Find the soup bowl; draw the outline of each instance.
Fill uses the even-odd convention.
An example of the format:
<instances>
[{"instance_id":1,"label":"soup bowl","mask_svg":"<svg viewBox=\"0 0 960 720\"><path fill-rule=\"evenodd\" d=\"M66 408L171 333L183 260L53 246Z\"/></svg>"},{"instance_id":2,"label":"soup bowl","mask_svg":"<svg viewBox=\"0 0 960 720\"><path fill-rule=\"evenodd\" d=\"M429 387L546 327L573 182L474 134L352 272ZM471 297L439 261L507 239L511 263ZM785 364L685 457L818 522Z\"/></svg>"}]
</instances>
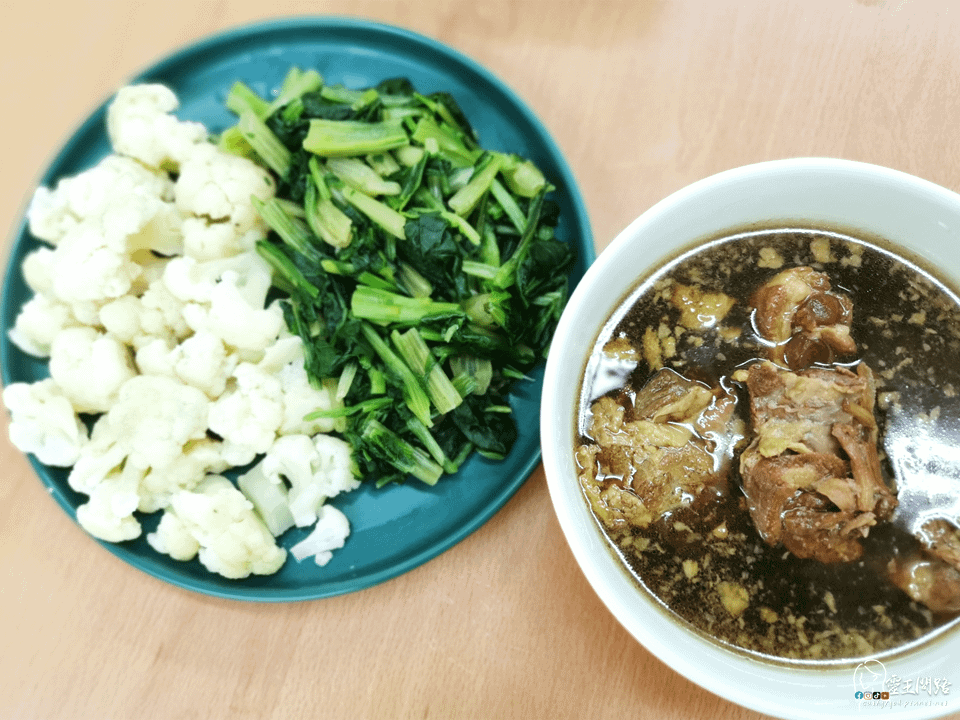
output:
<instances>
[{"instance_id":1,"label":"soup bowl","mask_svg":"<svg viewBox=\"0 0 960 720\"><path fill-rule=\"evenodd\" d=\"M867 164L831 159L803 158L762 163L727 171L694 183L650 208L627 227L602 252L575 289L559 323L547 363L541 412L541 443L550 496L560 524L573 555L597 595L626 630L670 668L703 688L742 706L782 718L824 718L876 713L886 718L929 718L960 712L960 628L954 626L902 651L847 661L800 663L772 660L718 643L692 629L663 607L629 573L598 526L580 488L574 456L581 385L589 354L604 324L632 289L659 267L699 242L748 225L819 226L844 228L852 234L880 238L932 272L953 289L960 287L960 195L905 173Z\"/></svg>"}]
</instances>

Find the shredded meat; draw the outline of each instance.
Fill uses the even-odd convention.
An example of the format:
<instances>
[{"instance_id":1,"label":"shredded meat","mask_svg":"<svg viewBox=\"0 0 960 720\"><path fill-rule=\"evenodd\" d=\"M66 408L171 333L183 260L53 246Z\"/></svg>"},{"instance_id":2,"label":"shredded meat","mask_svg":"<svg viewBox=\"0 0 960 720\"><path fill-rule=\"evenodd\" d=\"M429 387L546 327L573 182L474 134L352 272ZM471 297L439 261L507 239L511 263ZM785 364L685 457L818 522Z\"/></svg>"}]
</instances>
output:
<instances>
[{"instance_id":1,"label":"shredded meat","mask_svg":"<svg viewBox=\"0 0 960 720\"><path fill-rule=\"evenodd\" d=\"M764 540L772 546L781 544L798 557L811 557L827 563L855 560L862 554L861 541L871 525L891 515L898 501L883 481L877 450L877 427L873 412L875 387L870 369L861 363L856 374L843 367L833 369L815 368L795 373L765 361L752 365L747 375L754 439L741 456L740 465L743 487L752 519Z\"/></svg>"},{"instance_id":2,"label":"shredded meat","mask_svg":"<svg viewBox=\"0 0 960 720\"><path fill-rule=\"evenodd\" d=\"M599 398L591 407L592 418L589 432L597 444L582 445L578 452L581 482L595 510L609 528L625 524L642 527L671 510L688 503L707 488L724 490L733 443L742 436L734 419L735 397L727 391L685 378L672 370L662 369L631 400L629 395Z\"/></svg>"},{"instance_id":3,"label":"shredded meat","mask_svg":"<svg viewBox=\"0 0 960 720\"><path fill-rule=\"evenodd\" d=\"M815 363L829 364L838 356L850 355L857 349L850 333L853 308L850 298L832 291L828 276L804 265L780 272L756 290L750 300L756 328L762 337L770 343L768 359L795 370L809 367Z\"/></svg>"}]
</instances>

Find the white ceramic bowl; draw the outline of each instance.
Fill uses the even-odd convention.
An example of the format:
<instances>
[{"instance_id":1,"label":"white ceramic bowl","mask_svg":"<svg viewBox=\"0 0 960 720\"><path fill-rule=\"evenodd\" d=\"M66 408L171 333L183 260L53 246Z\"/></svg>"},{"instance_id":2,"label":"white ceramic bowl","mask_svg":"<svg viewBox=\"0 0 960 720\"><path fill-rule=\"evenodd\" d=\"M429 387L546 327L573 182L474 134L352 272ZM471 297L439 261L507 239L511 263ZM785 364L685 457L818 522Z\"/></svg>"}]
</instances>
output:
<instances>
[{"instance_id":1,"label":"white ceramic bowl","mask_svg":"<svg viewBox=\"0 0 960 720\"><path fill-rule=\"evenodd\" d=\"M857 663L831 667L801 667L769 663L724 649L680 625L637 586L608 548L580 492L573 458L578 394L586 359L603 324L637 281L694 241L753 222L786 221L829 224L880 236L911 251L955 287L960 286L960 195L906 174L871 165L838 160L810 158L768 162L724 172L698 182L661 201L634 221L603 251L574 291L557 329L547 364L541 412L541 443L550 494L562 528L573 554L594 590L622 625L653 654L686 678L731 701L782 718L824 718L874 714L887 718L935 718L960 710L960 627L914 649L870 665L882 675L869 685ZM899 692L910 679L912 688L922 685L917 694L892 694L889 700L866 704L854 695L864 684L879 691L884 671L887 678L900 677ZM949 693L933 692L934 681Z\"/></svg>"}]
</instances>

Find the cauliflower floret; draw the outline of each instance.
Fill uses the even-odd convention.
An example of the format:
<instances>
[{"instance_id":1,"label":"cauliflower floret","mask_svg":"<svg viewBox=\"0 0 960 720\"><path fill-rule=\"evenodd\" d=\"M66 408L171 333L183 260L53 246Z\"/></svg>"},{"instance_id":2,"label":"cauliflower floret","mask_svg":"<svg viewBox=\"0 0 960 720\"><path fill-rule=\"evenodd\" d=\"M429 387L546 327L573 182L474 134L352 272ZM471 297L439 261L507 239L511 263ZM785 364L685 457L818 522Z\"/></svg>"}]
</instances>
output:
<instances>
[{"instance_id":1,"label":"cauliflower floret","mask_svg":"<svg viewBox=\"0 0 960 720\"><path fill-rule=\"evenodd\" d=\"M222 339L228 345L241 351L261 352L276 340L284 327L283 313L278 303L273 303L265 309L262 304L253 304L246 298L249 294L242 285L243 279L236 273L229 271L224 273L219 283L212 288L209 304L187 303L183 310L186 323L196 332L207 331Z\"/></svg>"},{"instance_id":2,"label":"cauliflower floret","mask_svg":"<svg viewBox=\"0 0 960 720\"><path fill-rule=\"evenodd\" d=\"M173 512L168 511L163 513L155 531L147 535L147 542L158 552L169 556L178 561L190 561L197 555L201 545L190 532L185 523Z\"/></svg>"},{"instance_id":3,"label":"cauliflower floret","mask_svg":"<svg viewBox=\"0 0 960 720\"><path fill-rule=\"evenodd\" d=\"M142 512L153 512L168 506L172 495L181 490L194 488L210 473L221 473L230 466L223 458L220 442L207 438L188 439L171 459L161 455L137 452L133 444L138 439L149 440L148 432L141 428L121 425L127 418L108 413L96 420L88 442L83 444L68 477L68 484L76 491L93 497L99 487L119 472L121 468L139 467L136 509ZM149 424L149 418L144 417L143 425ZM145 408L142 413L147 416L150 411ZM180 438L189 433L181 432Z\"/></svg>"},{"instance_id":4,"label":"cauliflower floret","mask_svg":"<svg viewBox=\"0 0 960 720\"><path fill-rule=\"evenodd\" d=\"M162 279L155 279L140 297L126 295L106 303L99 308L97 320L104 328L108 335L139 350L144 346L158 340L164 341L171 347L181 340L191 335L192 331L185 322L182 315L183 304L169 290Z\"/></svg>"},{"instance_id":5,"label":"cauliflower floret","mask_svg":"<svg viewBox=\"0 0 960 720\"><path fill-rule=\"evenodd\" d=\"M131 295L125 295L103 305L98 311L98 320L108 335L125 344L132 344L135 338L142 333L141 320L142 304L139 298Z\"/></svg>"},{"instance_id":6,"label":"cauliflower floret","mask_svg":"<svg viewBox=\"0 0 960 720\"><path fill-rule=\"evenodd\" d=\"M32 235L37 238L56 245L63 236L80 221L70 209L66 192L61 192L42 186L35 190L27 210L28 226ZM60 182L61 189L66 179Z\"/></svg>"},{"instance_id":7,"label":"cauliflower floret","mask_svg":"<svg viewBox=\"0 0 960 720\"><path fill-rule=\"evenodd\" d=\"M227 382L238 362L237 356L230 353L219 338L207 332L198 332L174 347L166 338L156 338L139 348L136 353L136 364L142 374L164 375L177 378L186 384L201 390L212 399L216 399L224 392Z\"/></svg>"},{"instance_id":8,"label":"cauliflower floret","mask_svg":"<svg viewBox=\"0 0 960 720\"><path fill-rule=\"evenodd\" d=\"M44 295L36 295L21 306L13 327L8 332L8 337L20 350L37 357L48 357L54 340L61 331L69 327L76 327L80 324L73 314L70 307L51 299Z\"/></svg>"},{"instance_id":9,"label":"cauliflower floret","mask_svg":"<svg viewBox=\"0 0 960 720\"><path fill-rule=\"evenodd\" d=\"M229 353L221 340L210 333L199 332L180 343L173 351L172 363L175 375L185 383L203 391L212 399L219 397L225 390L227 380L231 375L237 364L237 357Z\"/></svg>"},{"instance_id":10,"label":"cauliflower floret","mask_svg":"<svg viewBox=\"0 0 960 720\"><path fill-rule=\"evenodd\" d=\"M275 343L266 348L258 364L265 371L277 374L288 364L304 358L302 340L299 336L291 334L285 325L280 336Z\"/></svg>"},{"instance_id":11,"label":"cauliflower floret","mask_svg":"<svg viewBox=\"0 0 960 720\"><path fill-rule=\"evenodd\" d=\"M79 524L93 536L108 542L120 542L138 537L142 530L139 521L133 516L138 504L138 486L144 471L133 463L126 463L122 470L112 472L91 490L89 501L77 508L76 517Z\"/></svg>"},{"instance_id":12,"label":"cauliflower floret","mask_svg":"<svg viewBox=\"0 0 960 720\"><path fill-rule=\"evenodd\" d=\"M223 151L211 144L197 145L181 165L175 188L176 207L186 216L191 215L213 221L223 221L231 223L238 237L256 228L265 230L265 226L250 201L251 195L266 201L275 195L275 184L268 172L249 160Z\"/></svg>"},{"instance_id":13,"label":"cauliflower floret","mask_svg":"<svg viewBox=\"0 0 960 720\"><path fill-rule=\"evenodd\" d=\"M130 226L139 228L127 236L127 244L131 254L140 251L154 251L165 256L178 255L184 252L183 218L172 203L163 202L154 207L151 203L142 203L138 211L149 218L145 223L142 217L138 218L133 214L128 221Z\"/></svg>"},{"instance_id":14,"label":"cauliflower floret","mask_svg":"<svg viewBox=\"0 0 960 720\"><path fill-rule=\"evenodd\" d=\"M281 310L277 302L264 309L264 304L271 285L272 275L269 265L255 252L247 252L228 258L200 262L190 257L173 258L165 267L163 281L173 296L184 302L183 316L187 325L195 332L210 332L223 340L227 345L250 354L259 353L276 341L285 328Z\"/></svg>"},{"instance_id":15,"label":"cauliflower floret","mask_svg":"<svg viewBox=\"0 0 960 720\"><path fill-rule=\"evenodd\" d=\"M36 190L27 211L27 216L31 234L56 246L81 223L90 223L113 234L130 235L141 231L158 213L167 212L174 195L174 184L167 175L151 171L133 159L116 155L109 155L95 166L74 176L61 179L53 190L42 186Z\"/></svg>"},{"instance_id":16,"label":"cauliflower floret","mask_svg":"<svg viewBox=\"0 0 960 720\"><path fill-rule=\"evenodd\" d=\"M67 467L75 464L87 439L87 431L70 402L51 378L32 383L12 383L3 389L3 401L11 415L9 434L12 444L25 453L33 453L40 462L50 466Z\"/></svg>"},{"instance_id":17,"label":"cauliflower floret","mask_svg":"<svg viewBox=\"0 0 960 720\"><path fill-rule=\"evenodd\" d=\"M228 469L229 465L223 457L221 444L213 439L207 438L188 442L181 453L172 463L161 469L151 468L145 475L140 483L138 510L149 513L169 506L171 497L180 490L191 490L201 483L208 474L219 474Z\"/></svg>"},{"instance_id":18,"label":"cauliflower floret","mask_svg":"<svg viewBox=\"0 0 960 720\"><path fill-rule=\"evenodd\" d=\"M251 574L268 575L278 571L286 559L286 551L277 545L273 536L255 512L252 503L227 479L218 475L209 475L194 491L180 491L171 498L171 504L164 514L174 514L178 521L168 521L168 527L156 535L150 545L159 550L186 551L189 547L184 534L192 536L199 545L199 560L207 569L232 579L245 578Z\"/></svg>"},{"instance_id":19,"label":"cauliflower floret","mask_svg":"<svg viewBox=\"0 0 960 720\"><path fill-rule=\"evenodd\" d=\"M203 218L189 217L182 222L183 240L183 255L203 261L226 258L254 250L257 241L265 237L265 233L261 227L255 227L243 233L238 233L236 227L232 223L222 222L211 222Z\"/></svg>"},{"instance_id":20,"label":"cauliflower floret","mask_svg":"<svg viewBox=\"0 0 960 720\"><path fill-rule=\"evenodd\" d=\"M129 292L134 282L142 274L142 268L128 255L125 237L105 234L101 228L91 223L83 223L75 228L62 239L54 254L52 272L52 295L65 303L92 301L105 301L119 297Z\"/></svg>"},{"instance_id":21,"label":"cauliflower floret","mask_svg":"<svg viewBox=\"0 0 960 720\"><path fill-rule=\"evenodd\" d=\"M90 170L60 181L54 190L39 188L34 195L28 213L31 230L35 236L56 246L52 252L34 256L25 271L30 285L66 303L108 300L122 296L134 288L145 268L134 260L150 250L170 255L182 251L181 217L172 202L173 183L167 176L150 171L133 159L110 155Z\"/></svg>"},{"instance_id":22,"label":"cauliflower floret","mask_svg":"<svg viewBox=\"0 0 960 720\"><path fill-rule=\"evenodd\" d=\"M341 511L329 505L324 505L320 510L319 518L315 527L309 535L291 548L290 553L299 562L308 557L313 556L317 565L324 566L332 559L332 550L342 548L350 532L349 521Z\"/></svg>"},{"instance_id":23,"label":"cauliflower floret","mask_svg":"<svg viewBox=\"0 0 960 720\"><path fill-rule=\"evenodd\" d=\"M290 511L298 528L310 525L317 520L319 510L328 498L336 496L341 492L352 490L359 486L358 470L352 455L352 448L347 442L333 436L321 435L311 438L305 435L283 435L276 440L262 461L262 470L268 480L279 484L285 478L290 485L288 498Z\"/></svg>"},{"instance_id":24,"label":"cauliflower floret","mask_svg":"<svg viewBox=\"0 0 960 720\"><path fill-rule=\"evenodd\" d=\"M72 314L79 324L97 329L101 328L99 317L100 310L106 302L102 301L83 301L69 303Z\"/></svg>"},{"instance_id":25,"label":"cauliflower floret","mask_svg":"<svg viewBox=\"0 0 960 720\"><path fill-rule=\"evenodd\" d=\"M126 451L128 459L146 468L164 469L180 457L187 442L205 438L210 401L203 392L171 378L148 375L138 375L129 380L120 388L117 400L108 410L107 415L111 424L117 429L117 442Z\"/></svg>"},{"instance_id":26,"label":"cauliflower floret","mask_svg":"<svg viewBox=\"0 0 960 720\"><path fill-rule=\"evenodd\" d=\"M277 376L281 383L284 400L284 419L279 433L312 435L345 430L345 418L321 418L309 421L303 420L306 415L318 409L327 410L343 408L343 401L336 394L337 379L324 380L320 389L311 384L305 369L305 357L301 337L284 332L276 342L265 350L263 357L258 364L264 370Z\"/></svg>"},{"instance_id":27,"label":"cauliflower floret","mask_svg":"<svg viewBox=\"0 0 960 720\"><path fill-rule=\"evenodd\" d=\"M136 374L126 347L115 339L89 327L64 328L54 339L51 345L49 367L51 376L78 412L100 413L111 409L117 401L121 387Z\"/></svg>"},{"instance_id":28,"label":"cauliflower floret","mask_svg":"<svg viewBox=\"0 0 960 720\"><path fill-rule=\"evenodd\" d=\"M52 294L53 288L53 268L55 260L54 248L43 246L32 251L25 256L21 266L24 279L29 288L38 294Z\"/></svg>"},{"instance_id":29,"label":"cauliflower floret","mask_svg":"<svg viewBox=\"0 0 960 720\"><path fill-rule=\"evenodd\" d=\"M93 426L88 442L82 445L79 455L68 476L68 484L74 491L89 495L113 472L119 469L127 455L125 449L118 444L117 432L108 415L102 415Z\"/></svg>"},{"instance_id":30,"label":"cauliflower floret","mask_svg":"<svg viewBox=\"0 0 960 720\"><path fill-rule=\"evenodd\" d=\"M281 369L278 376L282 385L284 396L284 420L280 430L281 434L301 433L309 435L344 430L346 425L345 418L319 418L308 421L304 419L306 415L316 410L330 410L343 408L343 400L337 398L337 379L324 380L321 388L316 388L310 383L304 365L304 360L301 358L292 362Z\"/></svg>"},{"instance_id":31,"label":"cauliflower floret","mask_svg":"<svg viewBox=\"0 0 960 720\"><path fill-rule=\"evenodd\" d=\"M272 272L269 265L254 250L231 257L204 261L185 256L171 259L164 270L164 282L172 294L183 302L210 303L214 288L227 277L235 284L244 301L253 308L262 308L272 283Z\"/></svg>"},{"instance_id":32,"label":"cauliflower floret","mask_svg":"<svg viewBox=\"0 0 960 720\"><path fill-rule=\"evenodd\" d=\"M139 298L142 308L140 316L141 332L147 336L161 336L179 340L187 337L192 332L183 316L183 304L170 291L162 280L153 281L144 294Z\"/></svg>"},{"instance_id":33,"label":"cauliflower floret","mask_svg":"<svg viewBox=\"0 0 960 720\"><path fill-rule=\"evenodd\" d=\"M194 151L195 146L206 141L208 133L202 123L181 121L170 114L180 105L177 97L168 87L158 84L139 84L125 87L119 90L107 111L107 131L115 152L135 158L151 168L175 169Z\"/></svg>"},{"instance_id":34,"label":"cauliflower floret","mask_svg":"<svg viewBox=\"0 0 960 720\"><path fill-rule=\"evenodd\" d=\"M283 419L283 396L280 381L254 364L247 362L240 362L235 369L224 393L210 404L208 423L209 429L224 440L224 456L234 467L251 463L258 454L266 452L274 442Z\"/></svg>"},{"instance_id":35,"label":"cauliflower floret","mask_svg":"<svg viewBox=\"0 0 960 720\"><path fill-rule=\"evenodd\" d=\"M346 492L356 489L360 484L358 468L353 458L351 445L345 441L334 436L321 434L314 436L313 440L316 451L316 455L313 461L314 465L315 481L319 483L326 498L333 498L342 492Z\"/></svg>"},{"instance_id":36,"label":"cauliflower floret","mask_svg":"<svg viewBox=\"0 0 960 720\"><path fill-rule=\"evenodd\" d=\"M135 360L138 371L143 375L154 375L170 377L176 377L172 357L174 346L169 339L160 337L144 338L144 343L136 350Z\"/></svg>"},{"instance_id":37,"label":"cauliflower floret","mask_svg":"<svg viewBox=\"0 0 960 720\"><path fill-rule=\"evenodd\" d=\"M229 270L240 270L249 259L245 256L219 260L201 261L189 256L182 256L171 259L164 269L163 282L171 293L181 302L208 303L214 286L219 282L223 273ZM262 289L265 297L269 284ZM265 268L267 276L270 270Z\"/></svg>"},{"instance_id":38,"label":"cauliflower floret","mask_svg":"<svg viewBox=\"0 0 960 720\"><path fill-rule=\"evenodd\" d=\"M311 439L304 435L287 435L277 438L260 464L261 469L269 482L280 485L285 480L291 485L288 494L288 505L296 526L301 527L310 525L316 521L318 509L326 499L320 483L315 481L313 466L316 450Z\"/></svg>"}]
</instances>

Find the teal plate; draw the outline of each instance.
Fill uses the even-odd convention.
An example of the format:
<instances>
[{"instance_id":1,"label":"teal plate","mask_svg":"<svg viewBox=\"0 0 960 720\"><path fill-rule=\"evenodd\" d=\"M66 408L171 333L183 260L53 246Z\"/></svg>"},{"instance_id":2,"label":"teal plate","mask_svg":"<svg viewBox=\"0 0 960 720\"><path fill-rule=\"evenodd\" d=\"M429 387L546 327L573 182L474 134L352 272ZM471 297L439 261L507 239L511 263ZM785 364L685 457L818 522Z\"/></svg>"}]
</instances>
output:
<instances>
[{"instance_id":1,"label":"teal plate","mask_svg":"<svg viewBox=\"0 0 960 720\"><path fill-rule=\"evenodd\" d=\"M571 172L554 141L532 111L499 79L470 59L433 40L399 28L346 18L297 18L242 27L199 42L157 63L132 81L161 82L173 88L180 100L179 118L200 121L216 133L236 120L223 105L231 84L240 78L264 96L274 95L290 65L317 69L328 82L363 88L390 77L407 76L421 92L450 91L478 132L482 146L526 156L538 164L557 189L554 197L562 207L557 236L578 248L579 260L570 280L571 290L596 255L585 207ZM377 489L370 482L332 502L348 516L353 530L345 545L324 568L308 560L300 564L291 558L276 575L231 581L207 572L197 561L180 563L153 551L143 538L119 544L100 544L125 562L161 580L197 592L226 598L270 602L310 600L358 591L410 571L458 543L492 517L521 486L540 461L539 416L542 367L509 398L519 426L519 438L510 455L500 463L474 456L455 474L430 487L414 482ZM47 363L21 353L6 337L22 304L31 296L19 270L23 257L38 245L23 222L16 234L3 290L0 353L3 383L38 380L48 375ZM44 186L90 167L110 152L103 105L84 123L64 147L42 179ZM55 499L71 517L86 498L69 489L66 470L44 466L31 456L32 465ZM306 534L306 530L292 530L280 538L287 549ZM157 514L143 518L144 534L154 528Z\"/></svg>"}]
</instances>

